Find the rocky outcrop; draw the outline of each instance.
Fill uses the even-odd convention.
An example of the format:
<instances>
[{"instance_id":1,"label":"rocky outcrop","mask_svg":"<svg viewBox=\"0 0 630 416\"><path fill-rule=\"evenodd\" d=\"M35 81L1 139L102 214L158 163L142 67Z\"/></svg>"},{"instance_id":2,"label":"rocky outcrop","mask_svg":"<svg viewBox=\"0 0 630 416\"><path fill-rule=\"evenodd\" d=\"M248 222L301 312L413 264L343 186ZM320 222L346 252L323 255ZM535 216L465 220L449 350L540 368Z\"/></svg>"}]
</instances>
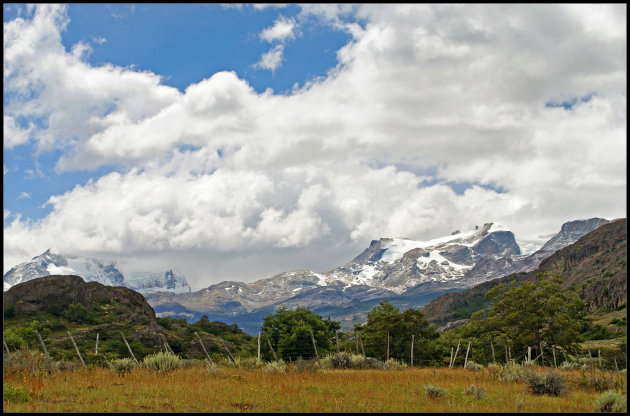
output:
<instances>
[{"instance_id":1,"label":"rocky outcrop","mask_svg":"<svg viewBox=\"0 0 630 416\"><path fill-rule=\"evenodd\" d=\"M124 307L127 312L125 318L139 320L143 316L154 319L156 313L141 294L127 288L106 286L96 282L85 282L80 276L66 275L51 275L34 279L14 286L4 293L3 302L5 307L13 305L18 313L22 312L47 311L55 310L60 312L67 309L73 303L80 303L89 310L94 310L94 303L116 303Z\"/></svg>"}]
</instances>

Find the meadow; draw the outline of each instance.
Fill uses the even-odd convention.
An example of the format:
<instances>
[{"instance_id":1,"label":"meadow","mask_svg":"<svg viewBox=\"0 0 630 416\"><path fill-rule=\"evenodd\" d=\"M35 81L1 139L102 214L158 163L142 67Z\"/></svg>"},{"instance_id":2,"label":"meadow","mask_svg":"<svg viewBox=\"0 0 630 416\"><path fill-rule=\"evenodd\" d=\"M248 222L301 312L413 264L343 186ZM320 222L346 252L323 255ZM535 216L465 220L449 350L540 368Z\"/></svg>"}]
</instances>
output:
<instances>
[{"instance_id":1,"label":"meadow","mask_svg":"<svg viewBox=\"0 0 630 416\"><path fill-rule=\"evenodd\" d=\"M583 369L552 369L534 366L504 365L479 366L475 369L455 368L411 368L400 365L384 369L357 369L333 368L327 363L321 367L312 362L286 364L245 362L214 364L197 360L167 371L142 366L120 371L99 367L82 367L44 372L24 368L18 371L4 369L4 412L305 412L591 412L603 409L601 395L614 394L625 411L626 389L625 372L592 371ZM535 394L525 376L526 372L541 377L549 373L559 375L563 389L559 395Z\"/></svg>"}]
</instances>

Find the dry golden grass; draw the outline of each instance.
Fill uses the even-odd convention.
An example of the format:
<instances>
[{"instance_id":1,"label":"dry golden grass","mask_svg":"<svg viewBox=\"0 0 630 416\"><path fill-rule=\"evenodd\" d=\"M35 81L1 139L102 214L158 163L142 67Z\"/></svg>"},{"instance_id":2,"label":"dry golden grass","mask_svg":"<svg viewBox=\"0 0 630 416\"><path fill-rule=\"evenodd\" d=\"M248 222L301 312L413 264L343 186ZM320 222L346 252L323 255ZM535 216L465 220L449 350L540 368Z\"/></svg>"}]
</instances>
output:
<instances>
[{"instance_id":1,"label":"dry golden grass","mask_svg":"<svg viewBox=\"0 0 630 416\"><path fill-rule=\"evenodd\" d=\"M5 375L4 384L27 390L30 396L28 402L4 401L4 412L238 412L243 411L266 412L546 412L590 412L599 393L570 386L567 394L558 397L534 396L528 393L525 383L508 383L500 381L486 369L475 371L460 369L429 368L397 370L328 370L300 373L272 373L259 369L222 368L218 374L210 374L205 367L192 367L164 373L144 368L136 369L123 376L118 376L106 369L94 369L59 372L45 377L34 377L15 373ZM426 383L447 390L446 396L438 399L429 398L424 389ZM471 384L486 391L482 399L464 392ZM569 377L580 372L562 372ZM624 373L622 391L626 389Z\"/></svg>"}]
</instances>

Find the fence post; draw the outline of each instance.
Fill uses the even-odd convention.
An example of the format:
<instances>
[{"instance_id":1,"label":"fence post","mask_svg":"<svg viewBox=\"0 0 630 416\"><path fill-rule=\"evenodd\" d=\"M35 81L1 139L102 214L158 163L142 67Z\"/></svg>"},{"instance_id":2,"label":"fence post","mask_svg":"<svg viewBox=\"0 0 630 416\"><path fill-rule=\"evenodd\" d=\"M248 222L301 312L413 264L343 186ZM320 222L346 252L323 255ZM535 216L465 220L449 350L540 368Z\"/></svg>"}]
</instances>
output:
<instances>
[{"instance_id":1,"label":"fence post","mask_svg":"<svg viewBox=\"0 0 630 416\"><path fill-rule=\"evenodd\" d=\"M50 356L44 343L42 338L37 330L35 330L35 332L41 344L46 355L48 359L48 360L52 361ZM5 346L6 348L6 344L5 342ZM8 348L7 346L7 350L8 352Z\"/></svg>"},{"instance_id":2,"label":"fence post","mask_svg":"<svg viewBox=\"0 0 630 416\"><path fill-rule=\"evenodd\" d=\"M386 361L389 360L389 350L390 344L389 335L389 331L388 322L386 325L386 338L387 336L386 343Z\"/></svg>"},{"instance_id":3,"label":"fence post","mask_svg":"<svg viewBox=\"0 0 630 416\"><path fill-rule=\"evenodd\" d=\"M84 360L83 360L78 348L69 330L67 332L73 344L78 355L83 366L84 367L86 367Z\"/></svg>"},{"instance_id":4,"label":"fence post","mask_svg":"<svg viewBox=\"0 0 630 416\"><path fill-rule=\"evenodd\" d=\"M223 340L219 337L220 340L224 348L227 352L229 357L232 361L233 363L237 363L236 362L234 358L231 354L229 350Z\"/></svg>"},{"instance_id":5,"label":"fence post","mask_svg":"<svg viewBox=\"0 0 630 416\"><path fill-rule=\"evenodd\" d=\"M206 356L211 363L213 363L213 362L209 356L205 347L202 340L196 331L194 332L197 337L202 348Z\"/></svg>"},{"instance_id":6,"label":"fence post","mask_svg":"<svg viewBox=\"0 0 630 416\"><path fill-rule=\"evenodd\" d=\"M98 345L99 337L100 333L97 332L96 342L95 347L95 355L98 355Z\"/></svg>"},{"instance_id":7,"label":"fence post","mask_svg":"<svg viewBox=\"0 0 630 416\"><path fill-rule=\"evenodd\" d=\"M491 346L491 350L492 354L493 363L495 363L495 354L493 346L492 339L490 342Z\"/></svg>"},{"instance_id":8,"label":"fence post","mask_svg":"<svg viewBox=\"0 0 630 416\"><path fill-rule=\"evenodd\" d=\"M259 332L258 336L258 340L257 347L258 345L257 356L257 361L260 362L261 356L261 333Z\"/></svg>"},{"instance_id":9,"label":"fence post","mask_svg":"<svg viewBox=\"0 0 630 416\"><path fill-rule=\"evenodd\" d=\"M618 363L617 365L616 357L613 357L614 359L615 366L616 372L619 372Z\"/></svg>"},{"instance_id":10,"label":"fence post","mask_svg":"<svg viewBox=\"0 0 630 416\"><path fill-rule=\"evenodd\" d=\"M414 341L414 336L412 333L411 348L411 353L410 362L410 366L413 367L413 359Z\"/></svg>"},{"instance_id":11,"label":"fence post","mask_svg":"<svg viewBox=\"0 0 630 416\"><path fill-rule=\"evenodd\" d=\"M458 345L456 350L455 353L452 363L452 367L454 367L456 358L460 347L460 341L458 341Z\"/></svg>"},{"instance_id":12,"label":"fence post","mask_svg":"<svg viewBox=\"0 0 630 416\"><path fill-rule=\"evenodd\" d=\"M123 339L129 351L137 366L140 367L139 363L136 358L132 351L132 350L123 333L121 332L120 332Z\"/></svg>"},{"instance_id":13,"label":"fence post","mask_svg":"<svg viewBox=\"0 0 630 416\"><path fill-rule=\"evenodd\" d=\"M600 351L598 348L598 358L599 366L600 370L602 366L601 362L601 358Z\"/></svg>"},{"instance_id":14,"label":"fence post","mask_svg":"<svg viewBox=\"0 0 630 416\"><path fill-rule=\"evenodd\" d=\"M555 351L555 346L552 345L552 351L554 364L554 368L557 368L556 358Z\"/></svg>"},{"instance_id":15,"label":"fence post","mask_svg":"<svg viewBox=\"0 0 630 416\"><path fill-rule=\"evenodd\" d=\"M355 342L356 350L356 354L359 355L359 346L358 335L358 331L355 330Z\"/></svg>"},{"instance_id":16,"label":"fence post","mask_svg":"<svg viewBox=\"0 0 630 416\"><path fill-rule=\"evenodd\" d=\"M316 346L316 342L312 331L311 329L310 333L316 357L320 367L321 369L322 365L321 362L320 362Z\"/></svg>"},{"instance_id":17,"label":"fence post","mask_svg":"<svg viewBox=\"0 0 630 416\"><path fill-rule=\"evenodd\" d=\"M363 356L367 355L365 353L363 344L362 339L361 333L359 331L358 336L359 334L359 340L361 348L361 349Z\"/></svg>"},{"instance_id":18,"label":"fence post","mask_svg":"<svg viewBox=\"0 0 630 416\"><path fill-rule=\"evenodd\" d=\"M594 370L593 366L592 357L590 349L588 349L589 360L592 372Z\"/></svg>"},{"instance_id":19,"label":"fence post","mask_svg":"<svg viewBox=\"0 0 630 416\"><path fill-rule=\"evenodd\" d=\"M3 343L7 353L10 354L10 351L7 345L5 340L3 338Z\"/></svg>"},{"instance_id":20,"label":"fence post","mask_svg":"<svg viewBox=\"0 0 630 416\"><path fill-rule=\"evenodd\" d=\"M471 345L471 341L469 339L469 343L467 348L465 360L464 367L465 369L466 367L468 355Z\"/></svg>"},{"instance_id":21,"label":"fence post","mask_svg":"<svg viewBox=\"0 0 630 416\"><path fill-rule=\"evenodd\" d=\"M508 346L508 351L510 361L511 359L511 346Z\"/></svg>"},{"instance_id":22,"label":"fence post","mask_svg":"<svg viewBox=\"0 0 630 416\"><path fill-rule=\"evenodd\" d=\"M450 369L452 365L453 359L454 348L452 346L451 348L451 353L450 357L449 366L448 368Z\"/></svg>"},{"instance_id":23,"label":"fence post","mask_svg":"<svg viewBox=\"0 0 630 416\"><path fill-rule=\"evenodd\" d=\"M269 339L269 338L265 332L265 337L271 350L274 357L275 361L278 361L278 359L274 350Z\"/></svg>"}]
</instances>

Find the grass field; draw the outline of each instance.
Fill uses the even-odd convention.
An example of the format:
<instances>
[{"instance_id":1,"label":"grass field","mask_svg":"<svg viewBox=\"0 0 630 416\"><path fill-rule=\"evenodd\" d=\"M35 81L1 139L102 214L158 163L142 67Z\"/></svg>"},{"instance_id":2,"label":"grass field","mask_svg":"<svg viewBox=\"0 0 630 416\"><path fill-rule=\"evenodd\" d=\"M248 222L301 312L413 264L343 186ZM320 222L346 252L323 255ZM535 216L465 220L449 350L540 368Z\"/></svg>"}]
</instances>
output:
<instances>
[{"instance_id":1,"label":"grass field","mask_svg":"<svg viewBox=\"0 0 630 416\"><path fill-rule=\"evenodd\" d=\"M566 382L566 392L557 397L530 393L524 381L503 382L488 367L480 370L433 368L408 368L397 370L345 369L276 373L260 368L251 369L224 367L211 373L203 364L162 373L150 368L138 368L120 375L103 368L93 368L54 372L49 375L34 375L27 372L7 372L4 376L4 412L13 412L255 412L541 412L593 412L595 401L603 392L576 382L584 373L579 370L559 371ZM615 380L616 391L626 393L625 373L597 373ZM424 387L428 384L441 388L446 392L442 397L429 397ZM470 394L470 385L476 386L475 391L482 394ZM551 370L534 368L538 373Z\"/></svg>"}]
</instances>

